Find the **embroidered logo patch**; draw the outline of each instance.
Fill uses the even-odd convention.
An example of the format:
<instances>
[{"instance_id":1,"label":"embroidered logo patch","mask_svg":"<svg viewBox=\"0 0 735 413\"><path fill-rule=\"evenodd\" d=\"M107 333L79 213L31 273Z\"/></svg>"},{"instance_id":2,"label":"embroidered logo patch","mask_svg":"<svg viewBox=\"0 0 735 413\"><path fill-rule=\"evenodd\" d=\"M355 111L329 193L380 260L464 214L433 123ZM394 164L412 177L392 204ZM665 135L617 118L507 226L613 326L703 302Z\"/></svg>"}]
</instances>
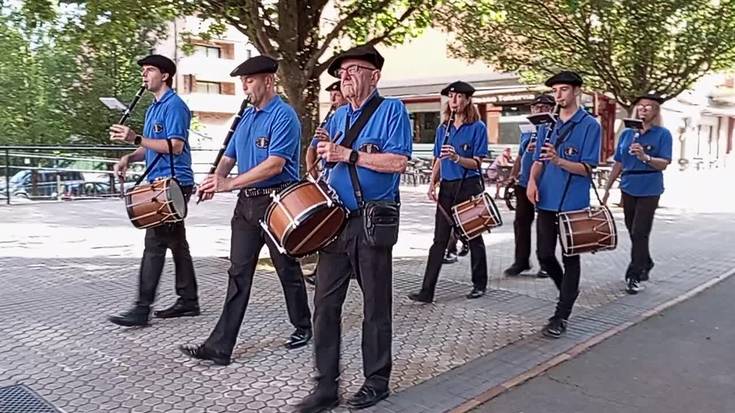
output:
<instances>
[{"instance_id":1,"label":"embroidered logo patch","mask_svg":"<svg viewBox=\"0 0 735 413\"><path fill-rule=\"evenodd\" d=\"M267 148L269 144L269 138L264 136L256 138L255 143L257 148L263 149Z\"/></svg>"},{"instance_id":2,"label":"embroidered logo patch","mask_svg":"<svg viewBox=\"0 0 735 413\"><path fill-rule=\"evenodd\" d=\"M470 149L470 144L466 144L468 143L461 145L461 149L466 152L468 152Z\"/></svg>"},{"instance_id":3,"label":"embroidered logo patch","mask_svg":"<svg viewBox=\"0 0 735 413\"><path fill-rule=\"evenodd\" d=\"M154 123L153 127L153 131L156 133L160 133L163 132L164 129L163 124L159 123Z\"/></svg>"},{"instance_id":4,"label":"embroidered logo patch","mask_svg":"<svg viewBox=\"0 0 735 413\"><path fill-rule=\"evenodd\" d=\"M650 145L643 145L643 147L646 153L650 153L651 152L655 149L654 146L649 144Z\"/></svg>"},{"instance_id":5,"label":"embroidered logo patch","mask_svg":"<svg viewBox=\"0 0 735 413\"><path fill-rule=\"evenodd\" d=\"M363 144L359 149L360 152L371 153L378 153L380 152L380 148L376 145L371 143L366 143L368 144Z\"/></svg>"},{"instance_id":6,"label":"embroidered logo patch","mask_svg":"<svg viewBox=\"0 0 735 413\"><path fill-rule=\"evenodd\" d=\"M568 147L564 149L564 154L567 156L572 156L577 154L578 152L577 148L573 147Z\"/></svg>"}]
</instances>

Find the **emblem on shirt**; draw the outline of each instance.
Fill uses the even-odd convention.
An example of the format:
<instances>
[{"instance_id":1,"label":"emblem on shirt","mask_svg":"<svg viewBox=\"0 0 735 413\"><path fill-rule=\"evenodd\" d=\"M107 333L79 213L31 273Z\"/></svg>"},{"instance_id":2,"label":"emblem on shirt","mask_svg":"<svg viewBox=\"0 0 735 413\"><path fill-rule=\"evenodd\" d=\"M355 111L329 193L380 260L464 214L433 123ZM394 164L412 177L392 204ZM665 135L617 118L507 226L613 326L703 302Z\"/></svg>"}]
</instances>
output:
<instances>
[{"instance_id":1,"label":"emblem on shirt","mask_svg":"<svg viewBox=\"0 0 735 413\"><path fill-rule=\"evenodd\" d=\"M648 153L652 152L655 149L653 145L647 144L649 145L642 145L645 152Z\"/></svg>"},{"instance_id":2,"label":"emblem on shirt","mask_svg":"<svg viewBox=\"0 0 735 413\"><path fill-rule=\"evenodd\" d=\"M160 133L163 132L164 129L163 124L159 123L154 123L153 127L153 131L156 133Z\"/></svg>"},{"instance_id":3,"label":"emblem on shirt","mask_svg":"<svg viewBox=\"0 0 735 413\"><path fill-rule=\"evenodd\" d=\"M577 148L573 147L568 147L564 149L564 154L567 156L572 156L577 154L578 152Z\"/></svg>"},{"instance_id":4,"label":"emblem on shirt","mask_svg":"<svg viewBox=\"0 0 735 413\"><path fill-rule=\"evenodd\" d=\"M464 152L468 152L470 149L470 144L466 143L462 145L461 144L461 148Z\"/></svg>"},{"instance_id":5,"label":"emblem on shirt","mask_svg":"<svg viewBox=\"0 0 735 413\"><path fill-rule=\"evenodd\" d=\"M359 150L360 152L371 153L376 153L380 152L380 148L375 144L369 143L367 143L360 146Z\"/></svg>"},{"instance_id":6,"label":"emblem on shirt","mask_svg":"<svg viewBox=\"0 0 735 413\"><path fill-rule=\"evenodd\" d=\"M256 138L255 143L257 148L264 149L268 147L269 143L269 138L265 136L260 137Z\"/></svg>"}]
</instances>

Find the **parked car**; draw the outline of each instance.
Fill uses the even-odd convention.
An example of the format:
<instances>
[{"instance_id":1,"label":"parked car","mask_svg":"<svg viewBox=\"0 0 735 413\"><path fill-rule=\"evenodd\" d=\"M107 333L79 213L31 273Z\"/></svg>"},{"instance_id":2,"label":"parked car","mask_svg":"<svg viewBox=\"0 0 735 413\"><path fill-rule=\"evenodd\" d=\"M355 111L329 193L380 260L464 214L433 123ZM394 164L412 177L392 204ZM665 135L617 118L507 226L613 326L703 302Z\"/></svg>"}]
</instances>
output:
<instances>
[{"instance_id":1,"label":"parked car","mask_svg":"<svg viewBox=\"0 0 735 413\"><path fill-rule=\"evenodd\" d=\"M104 182L83 182L81 183L65 184L62 193L61 198L65 200L69 200L81 198L90 198L113 197L118 195L112 192L109 184Z\"/></svg>"},{"instance_id":2,"label":"parked car","mask_svg":"<svg viewBox=\"0 0 735 413\"><path fill-rule=\"evenodd\" d=\"M67 184L84 183L84 178L80 172L72 171L36 170L21 170L10 178L10 185L9 189L5 187L5 181L0 184L0 193L4 199L8 196L8 192L14 197L33 199L40 198L54 198L59 195L60 183L62 188Z\"/></svg>"}]
</instances>

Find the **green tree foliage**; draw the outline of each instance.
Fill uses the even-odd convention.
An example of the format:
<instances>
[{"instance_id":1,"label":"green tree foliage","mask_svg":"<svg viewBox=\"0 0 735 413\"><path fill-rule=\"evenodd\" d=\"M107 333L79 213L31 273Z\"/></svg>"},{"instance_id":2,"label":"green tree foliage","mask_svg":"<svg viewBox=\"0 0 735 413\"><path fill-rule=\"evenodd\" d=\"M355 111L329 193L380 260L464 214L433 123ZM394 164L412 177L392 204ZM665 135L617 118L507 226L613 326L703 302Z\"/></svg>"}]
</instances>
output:
<instances>
[{"instance_id":1,"label":"green tree foliage","mask_svg":"<svg viewBox=\"0 0 735 413\"><path fill-rule=\"evenodd\" d=\"M589 88L612 93L621 105L628 107L635 96L653 90L672 96L679 94L708 72L733 68L735 61L735 0L657 0L653 1L613 0L453 0L442 12L447 18L443 25L457 37L452 52L462 57L487 61L502 70L517 71L536 81L560 69L572 69L582 73Z\"/></svg>"}]
</instances>

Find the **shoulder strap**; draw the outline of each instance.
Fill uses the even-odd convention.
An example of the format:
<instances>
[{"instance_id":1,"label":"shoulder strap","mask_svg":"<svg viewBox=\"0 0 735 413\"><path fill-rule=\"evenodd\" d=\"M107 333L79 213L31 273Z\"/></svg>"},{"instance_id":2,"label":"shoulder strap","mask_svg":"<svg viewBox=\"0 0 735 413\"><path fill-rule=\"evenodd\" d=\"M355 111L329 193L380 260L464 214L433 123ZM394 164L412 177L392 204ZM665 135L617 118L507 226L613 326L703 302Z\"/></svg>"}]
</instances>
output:
<instances>
[{"instance_id":1,"label":"shoulder strap","mask_svg":"<svg viewBox=\"0 0 735 413\"><path fill-rule=\"evenodd\" d=\"M370 118L377 109L384 99L382 96L376 95L368 102L360 115L354 125L350 126L349 123L349 116L346 116L345 123L345 128L346 132L345 139L341 142L339 144L351 149L354 142ZM350 175L358 207L361 208L364 206L364 200L361 187L357 173L356 166L352 164L348 164L348 168Z\"/></svg>"}]
</instances>

